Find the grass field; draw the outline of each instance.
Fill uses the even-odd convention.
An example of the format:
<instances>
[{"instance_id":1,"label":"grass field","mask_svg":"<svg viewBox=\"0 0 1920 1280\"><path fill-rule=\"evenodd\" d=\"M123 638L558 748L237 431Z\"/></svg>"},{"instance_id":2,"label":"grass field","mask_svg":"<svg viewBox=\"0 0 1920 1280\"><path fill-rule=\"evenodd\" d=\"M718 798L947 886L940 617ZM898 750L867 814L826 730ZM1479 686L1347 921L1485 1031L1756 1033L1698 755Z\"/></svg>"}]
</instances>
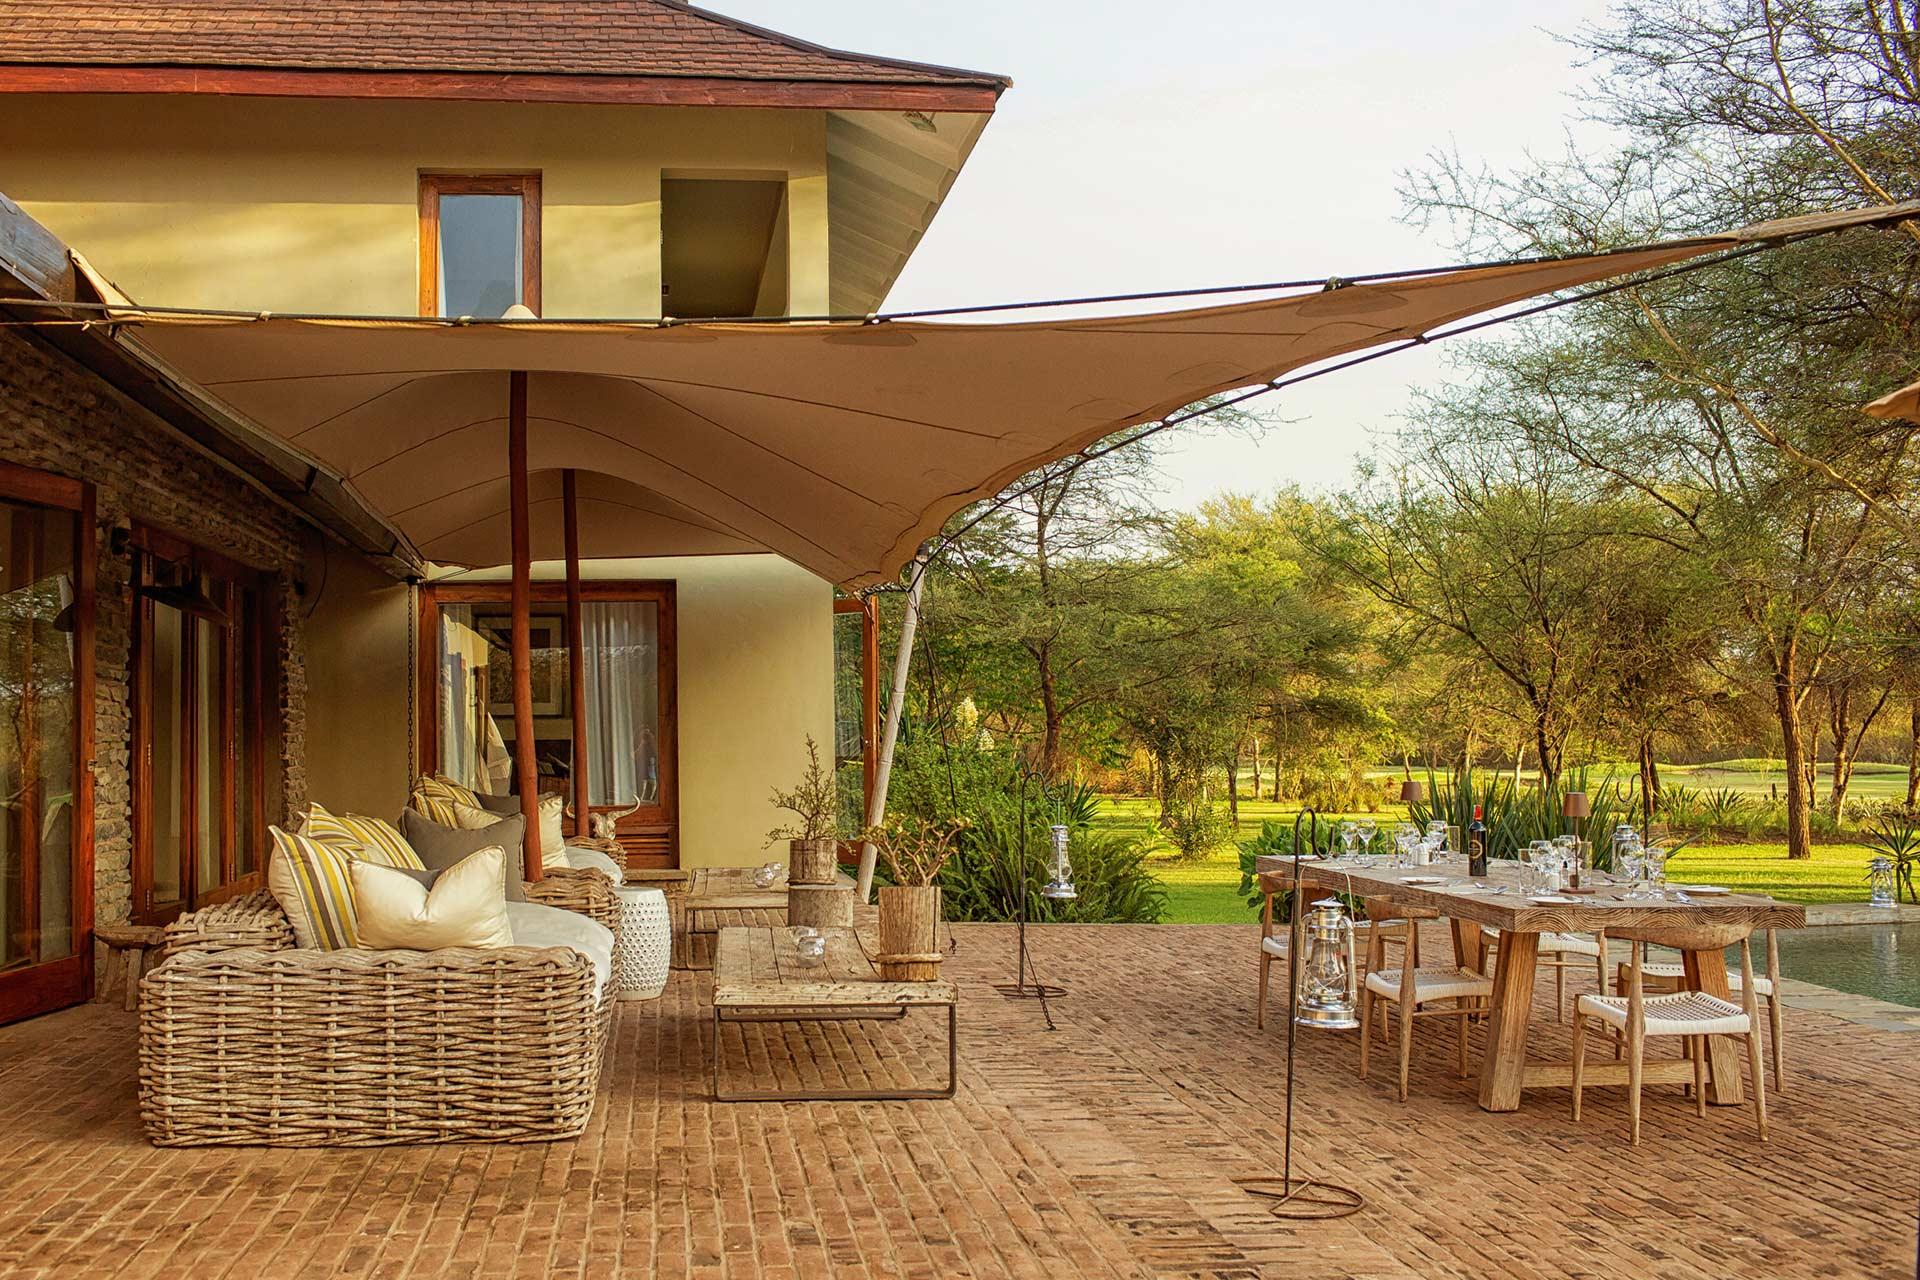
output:
<instances>
[{"instance_id":1,"label":"grass field","mask_svg":"<svg viewBox=\"0 0 1920 1280\"><path fill-rule=\"evenodd\" d=\"M1872 851L1854 844L1817 844L1810 859L1798 862L1788 859L1784 843L1698 845L1683 849L1668 866L1669 881L1723 884L1768 893L1782 899L1807 904L1866 900L1866 870ZM1238 851L1234 845L1225 845L1200 860L1185 861L1159 853L1149 863L1168 891L1167 923L1234 923L1258 918L1238 894ZM1144 797L1107 796L1099 827L1144 834L1155 813L1154 801ZM1265 819L1291 824L1298 812L1298 805L1241 800L1239 840L1254 837ZM1405 814L1398 806L1389 806L1372 816L1386 828ZM1763 762L1726 762L1713 767L1734 778L1746 771L1725 767ZM1873 782L1883 784L1881 772L1894 766L1860 766L1875 771ZM1898 789L1887 793L1904 795L1905 771L1898 769ZM1734 786L1736 782L1720 780L1699 785ZM1674 777L1691 772L1674 769ZM1857 775L1856 786L1868 780Z\"/></svg>"}]
</instances>

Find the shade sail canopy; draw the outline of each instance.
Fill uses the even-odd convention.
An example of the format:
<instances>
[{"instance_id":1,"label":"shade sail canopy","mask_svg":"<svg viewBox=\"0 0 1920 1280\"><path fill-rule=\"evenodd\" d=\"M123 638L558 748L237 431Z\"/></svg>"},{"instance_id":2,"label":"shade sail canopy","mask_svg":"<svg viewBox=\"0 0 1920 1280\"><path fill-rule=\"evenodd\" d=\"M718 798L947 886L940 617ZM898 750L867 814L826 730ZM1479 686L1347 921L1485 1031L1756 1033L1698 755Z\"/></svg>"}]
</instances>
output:
<instances>
[{"instance_id":1,"label":"shade sail canopy","mask_svg":"<svg viewBox=\"0 0 1920 1280\"><path fill-rule=\"evenodd\" d=\"M1884 420L1901 419L1920 421L1920 383L1914 383L1879 398L1862 407L1867 415Z\"/></svg>"},{"instance_id":2,"label":"shade sail canopy","mask_svg":"<svg viewBox=\"0 0 1920 1280\"><path fill-rule=\"evenodd\" d=\"M510 559L505 509L508 371L528 372L530 470L576 469L598 505L583 554L629 556L769 549L848 589L888 582L949 516L1039 465L1198 401L1379 344L1411 338L1531 297L1765 241L1914 216L1907 206L1776 222L1731 233L1587 256L1459 269L1194 310L994 324L902 321L768 324L571 322L469 323L406 319L172 317L124 311L135 342L185 380L334 473L433 560L476 567ZM536 523L536 554L549 553L558 517Z\"/></svg>"}]
</instances>

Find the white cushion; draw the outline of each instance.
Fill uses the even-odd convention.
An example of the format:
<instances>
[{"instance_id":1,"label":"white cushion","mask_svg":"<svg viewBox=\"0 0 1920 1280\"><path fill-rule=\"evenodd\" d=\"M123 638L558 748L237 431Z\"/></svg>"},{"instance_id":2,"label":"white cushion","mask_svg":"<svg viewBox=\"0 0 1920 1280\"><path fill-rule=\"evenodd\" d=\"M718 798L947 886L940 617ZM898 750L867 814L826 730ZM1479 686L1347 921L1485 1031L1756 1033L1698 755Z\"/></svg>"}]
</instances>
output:
<instances>
[{"instance_id":1,"label":"white cushion","mask_svg":"<svg viewBox=\"0 0 1920 1280\"><path fill-rule=\"evenodd\" d=\"M1746 1034L1750 1029L1749 1019L1741 1008L1717 997L1699 992L1683 992L1644 998L1642 1005L1647 1036L1684 1035ZM1583 994L1576 1001L1577 1013L1598 1018L1609 1025L1623 1029L1627 1026L1629 999L1624 996L1602 996Z\"/></svg>"},{"instance_id":2,"label":"white cushion","mask_svg":"<svg viewBox=\"0 0 1920 1280\"><path fill-rule=\"evenodd\" d=\"M1491 995L1494 986L1490 979L1466 969L1420 967L1414 972L1414 1004L1435 1000ZM1368 974L1365 980L1367 989L1377 995L1396 1001L1400 998L1401 969L1381 969Z\"/></svg>"},{"instance_id":3,"label":"white cushion","mask_svg":"<svg viewBox=\"0 0 1920 1280\"><path fill-rule=\"evenodd\" d=\"M558 864L574 869L597 869L607 874L616 887L624 883L623 869L616 859L600 850L566 844L562 851Z\"/></svg>"},{"instance_id":4,"label":"white cushion","mask_svg":"<svg viewBox=\"0 0 1920 1280\"><path fill-rule=\"evenodd\" d=\"M1282 939L1276 936L1268 936L1261 939L1261 950L1266 954L1274 956L1284 956L1286 952L1286 946Z\"/></svg>"},{"instance_id":5,"label":"white cushion","mask_svg":"<svg viewBox=\"0 0 1920 1280\"><path fill-rule=\"evenodd\" d=\"M502 887L504 852L498 847L477 850L437 875L431 888L401 870L358 860L350 865L360 945L370 948L427 951L458 947L505 947L513 944Z\"/></svg>"},{"instance_id":6,"label":"white cushion","mask_svg":"<svg viewBox=\"0 0 1920 1280\"><path fill-rule=\"evenodd\" d=\"M506 908L514 945L528 947L567 947L586 955L593 964L596 977L596 991L604 996L612 974L614 935L607 927L579 913L534 902L508 902Z\"/></svg>"}]
</instances>

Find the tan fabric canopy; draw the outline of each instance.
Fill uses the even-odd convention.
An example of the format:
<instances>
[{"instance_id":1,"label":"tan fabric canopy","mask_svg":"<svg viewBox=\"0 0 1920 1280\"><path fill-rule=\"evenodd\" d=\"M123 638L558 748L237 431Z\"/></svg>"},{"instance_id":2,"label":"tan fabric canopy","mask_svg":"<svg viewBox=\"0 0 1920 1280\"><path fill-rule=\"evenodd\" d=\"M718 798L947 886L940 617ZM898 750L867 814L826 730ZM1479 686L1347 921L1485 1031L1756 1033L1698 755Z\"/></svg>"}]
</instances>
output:
<instances>
[{"instance_id":1,"label":"tan fabric canopy","mask_svg":"<svg viewBox=\"0 0 1920 1280\"><path fill-rule=\"evenodd\" d=\"M1910 208L1827 215L1600 255L1461 270L1182 312L999 324L901 322L764 325L549 322L460 324L433 320L255 318L222 321L132 313L135 342L209 395L331 470L432 560L472 566L507 562L507 371L528 371L529 469L581 473L583 551L588 557L771 550L849 589L888 582L950 515L1038 465L1212 395L1268 381L1311 364L1435 329L1524 299L1757 241L1913 216ZM534 490L536 555L558 547L557 474Z\"/></svg>"},{"instance_id":2,"label":"tan fabric canopy","mask_svg":"<svg viewBox=\"0 0 1920 1280\"><path fill-rule=\"evenodd\" d=\"M1900 418L1920 421L1920 383L1914 383L1879 398L1862 407L1866 415L1885 420Z\"/></svg>"}]
</instances>

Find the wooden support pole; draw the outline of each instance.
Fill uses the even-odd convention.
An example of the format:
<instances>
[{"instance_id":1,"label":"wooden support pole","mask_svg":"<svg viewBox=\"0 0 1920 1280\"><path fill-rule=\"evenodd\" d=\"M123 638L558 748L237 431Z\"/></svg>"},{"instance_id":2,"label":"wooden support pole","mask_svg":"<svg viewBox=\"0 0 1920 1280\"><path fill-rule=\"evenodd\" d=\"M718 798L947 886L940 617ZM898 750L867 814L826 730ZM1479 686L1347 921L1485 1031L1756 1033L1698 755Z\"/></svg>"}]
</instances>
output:
<instances>
[{"instance_id":1,"label":"wooden support pole","mask_svg":"<svg viewBox=\"0 0 1920 1280\"><path fill-rule=\"evenodd\" d=\"M515 761L525 828L525 878L531 882L541 879L538 781L531 682L530 609L531 602L527 419L527 374L516 371L509 374L509 432L508 441L512 553L511 612L511 664L515 733Z\"/></svg>"},{"instance_id":2,"label":"wooden support pole","mask_svg":"<svg viewBox=\"0 0 1920 1280\"><path fill-rule=\"evenodd\" d=\"M912 577L907 597L893 671L889 703L879 749L877 765L867 804L866 823L868 828L877 827L884 819L891 768L903 707L927 561L918 557L912 564ZM855 897L861 902L870 901L878 848L871 842L864 842L861 851Z\"/></svg>"},{"instance_id":3,"label":"wooden support pole","mask_svg":"<svg viewBox=\"0 0 1920 1280\"><path fill-rule=\"evenodd\" d=\"M591 837L591 824L583 631L583 606L580 573L576 470L567 467L563 473L564 538L565 542L570 704L573 743L572 780L575 836Z\"/></svg>"},{"instance_id":4,"label":"wooden support pole","mask_svg":"<svg viewBox=\"0 0 1920 1280\"><path fill-rule=\"evenodd\" d=\"M861 686L862 701L863 811L871 805L876 786L879 749L878 680L879 601L876 596L869 595L861 601Z\"/></svg>"}]
</instances>

